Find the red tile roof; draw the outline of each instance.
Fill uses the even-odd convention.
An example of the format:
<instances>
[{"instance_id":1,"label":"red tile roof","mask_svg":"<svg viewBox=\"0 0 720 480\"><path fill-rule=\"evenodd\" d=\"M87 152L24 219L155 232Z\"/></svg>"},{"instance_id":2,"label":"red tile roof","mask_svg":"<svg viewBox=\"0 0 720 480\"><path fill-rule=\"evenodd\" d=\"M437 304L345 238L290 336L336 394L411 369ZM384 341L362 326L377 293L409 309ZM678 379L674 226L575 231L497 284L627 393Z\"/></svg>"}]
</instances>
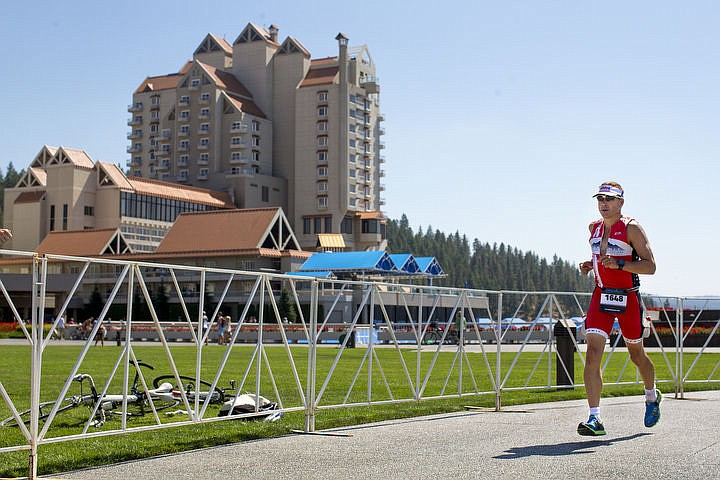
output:
<instances>
[{"instance_id":1,"label":"red tile roof","mask_svg":"<svg viewBox=\"0 0 720 480\"><path fill-rule=\"evenodd\" d=\"M187 62L181 69L179 72L161 76L147 77L134 93L142 93L147 89L152 91L172 89L176 88L181 78L188 70L192 62Z\"/></svg>"},{"instance_id":2,"label":"red tile roof","mask_svg":"<svg viewBox=\"0 0 720 480\"><path fill-rule=\"evenodd\" d=\"M304 79L300 84L300 88L305 87L330 84L334 84L338 75L339 69L337 65L333 66L318 68L311 68L306 75Z\"/></svg>"},{"instance_id":3,"label":"red tile roof","mask_svg":"<svg viewBox=\"0 0 720 480\"><path fill-rule=\"evenodd\" d=\"M264 240L278 213L279 208L265 208L263 209L241 209L181 214L156 250L156 254L179 253L203 253L229 251L240 251L261 249Z\"/></svg>"},{"instance_id":4,"label":"red tile roof","mask_svg":"<svg viewBox=\"0 0 720 480\"><path fill-rule=\"evenodd\" d=\"M23 192L15 199L14 204L33 203L39 202L44 195L45 195L46 191L44 190L40 190L38 191L29 191Z\"/></svg>"},{"instance_id":5,"label":"red tile roof","mask_svg":"<svg viewBox=\"0 0 720 480\"><path fill-rule=\"evenodd\" d=\"M79 256L95 256L100 255L108 244L113 238L117 232L116 228L110 229L91 230L73 231L52 231L45 237L35 251L39 254L49 254Z\"/></svg>"},{"instance_id":6,"label":"red tile roof","mask_svg":"<svg viewBox=\"0 0 720 480\"><path fill-rule=\"evenodd\" d=\"M129 176L127 179L133 191L140 194L145 194L153 196L175 199L208 205L223 208L235 208L229 195L225 192L175 184L167 182L139 177Z\"/></svg>"}]
</instances>

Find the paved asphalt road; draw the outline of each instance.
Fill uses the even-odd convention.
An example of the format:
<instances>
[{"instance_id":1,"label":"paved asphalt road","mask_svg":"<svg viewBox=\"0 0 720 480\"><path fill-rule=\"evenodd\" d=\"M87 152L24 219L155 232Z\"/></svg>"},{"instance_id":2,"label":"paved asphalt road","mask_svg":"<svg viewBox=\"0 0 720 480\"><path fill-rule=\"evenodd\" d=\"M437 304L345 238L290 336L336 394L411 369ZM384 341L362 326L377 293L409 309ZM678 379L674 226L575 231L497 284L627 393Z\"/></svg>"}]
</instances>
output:
<instances>
[{"instance_id":1,"label":"paved asphalt road","mask_svg":"<svg viewBox=\"0 0 720 480\"><path fill-rule=\"evenodd\" d=\"M662 419L656 427L647 430L642 423L644 397L603 398L602 413L608 436L594 438L577 436L576 426L587 417L585 401L574 401L540 404L509 408L507 412L469 412L377 423L331 431L351 436L297 435L237 444L72 472L44 478L109 480L260 479L393 479L471 479L488 478L527 479L715 479L720 475L720 432L717 427L720 416L720 391L688 393L685 400L674 399L672 394L666 394L661 405Z\"/></svg>"}]
</instances>

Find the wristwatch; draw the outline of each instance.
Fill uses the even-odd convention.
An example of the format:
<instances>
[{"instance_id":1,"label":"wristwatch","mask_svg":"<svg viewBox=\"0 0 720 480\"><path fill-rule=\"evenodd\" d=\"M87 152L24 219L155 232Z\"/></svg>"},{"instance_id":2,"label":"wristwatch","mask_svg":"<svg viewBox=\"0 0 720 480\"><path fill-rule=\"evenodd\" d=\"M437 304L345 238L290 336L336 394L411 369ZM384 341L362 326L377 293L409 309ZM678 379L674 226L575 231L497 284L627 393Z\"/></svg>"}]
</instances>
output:
<instances>
[{"instance_id":1,"label":"wristwatch","mask_svg":"<svg viewBox=\"0 0 720 480\"><path fill-rule=\"evenodd\" d=\"M619 259L617 260L618 270L623 270L623 269L625 265L625 260L623 259Z\"/></svg>"}]
</instances>

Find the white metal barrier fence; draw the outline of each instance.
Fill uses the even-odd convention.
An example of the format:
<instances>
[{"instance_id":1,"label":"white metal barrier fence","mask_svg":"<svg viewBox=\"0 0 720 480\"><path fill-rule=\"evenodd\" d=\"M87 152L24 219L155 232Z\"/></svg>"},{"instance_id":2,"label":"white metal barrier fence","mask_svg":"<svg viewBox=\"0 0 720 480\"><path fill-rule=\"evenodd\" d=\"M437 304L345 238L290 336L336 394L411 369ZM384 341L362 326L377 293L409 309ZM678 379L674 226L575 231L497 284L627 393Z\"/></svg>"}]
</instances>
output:
<instances>
[{"instance_id":1,"label":"white metal barrier fence","mask_svg":"<svg viewBox=\"0 0 720 480\"><path fill-rule=\"evenodd\" d=\"M31 479L36 475L38 445L127 432L302 411L305 415L305 431L314 432L318 410L489 394L501 410L503 391L573 388L577 365L585 363L581 322L589 293L488 291L374 282L333 281L235 270L2 251L13 271L0 275L0 310L23 335L20 345L2 347L8 367L0 372L0 453L29 449ZM682 397L686 383L718 383L718 356L714 350L720 319L708 317L705 306L693 310L693 318L684 318L686 298L642 298L652 320L646 344L656 343L656 378ZM618 335L612 337L603 366L605 385L641 384ZM96 314L79 343L56 340L73 315ZM94 348L107 328L116 333L117 345ZM239 398L250 399L251 407L238 411L233 408ZM229 313L233 321L217 327L222 313ZM696 347L687 347L698 333L701 340ZM701 378L697 372L712 372Z\"/></svg>"}]
</instances>

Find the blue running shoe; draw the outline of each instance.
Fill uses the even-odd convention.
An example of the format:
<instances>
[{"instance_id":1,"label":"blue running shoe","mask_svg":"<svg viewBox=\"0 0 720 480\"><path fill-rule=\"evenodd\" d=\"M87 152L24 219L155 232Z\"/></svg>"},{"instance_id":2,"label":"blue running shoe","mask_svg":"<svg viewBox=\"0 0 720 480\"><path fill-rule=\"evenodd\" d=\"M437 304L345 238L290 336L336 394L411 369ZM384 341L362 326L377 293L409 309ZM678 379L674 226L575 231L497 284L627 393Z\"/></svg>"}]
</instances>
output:
<instances>
[{"instance_id":1,"label":"blue running shoe","mask_svg":"<svg viewBox=\"0 0 720 480\"><path fill-rule=\"evenodd\" d=\"M594 415L590 415L588 422L583 422L578 425L577 430L578 434L585 436L595 436L606 435L606 432L600 418Z\"/></svg>"},{"instance_id":2,"label":"blue running shoe","mask_svg":"<svg viewBox=\"0 0 720 480\"><path fill-rule=\"evenodd\" d=\"M660 390L656 389L656 395L657 397L655 402L646 402L646 407L644 419L644 424L647 428L652 427L658 423L660 418L660 412L659 405L662 399L662 395Z\"/></svg>"}]
</instances>

